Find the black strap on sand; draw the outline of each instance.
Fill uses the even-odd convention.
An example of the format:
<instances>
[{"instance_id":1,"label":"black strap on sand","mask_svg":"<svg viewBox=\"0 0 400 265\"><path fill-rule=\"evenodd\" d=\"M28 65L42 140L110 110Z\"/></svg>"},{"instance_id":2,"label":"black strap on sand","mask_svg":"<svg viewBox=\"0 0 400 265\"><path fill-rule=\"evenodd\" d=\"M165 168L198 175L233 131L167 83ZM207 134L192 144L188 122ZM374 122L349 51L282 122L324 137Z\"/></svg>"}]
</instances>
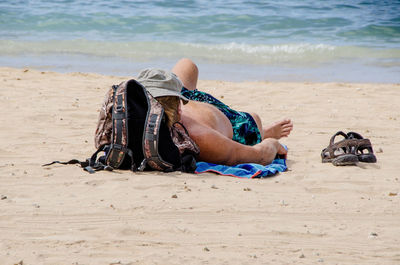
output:
<instances>
[{"instance_id":1,"label":"black strap on sand","mask_svg":"<svg viewBox=\"0 0 400 265\"><path fill-rule=\"evenodd\" d=\"M50 163L42 165L43 166L49 166L53 164L61 164L65 165L70 164L79 164L84 170L89 172L91 174L96 172L97 171L103 170L112 171L113 169L112 167L105 165L104 164L100 162L96 162L93 166L90 166L88 160L84 161L80 161L76 159L73 159L65 162L59 161L54 161Z\"/></svg>"},{"instance_id":2,"label":"black strap on sand","mask_svg":"<svg viewBox=\"0 0 400 265\"><path fill-rule=\"evenodd\" d=\"M49 166L55 164L61 164L65 165L70 164L79 164L83 169L91 174L95 173L97 171L103 170L112 171L113 169L112 167L104 164L98 160L97 161L97 156L99 152L104 151L109 146L105 145L101 145L98 149L89 159L86 159L86 161L82 161L75 159L63 162L61 161L54 161L50 163L42 165L43 166Z\"/></svg>"}]
</instances>

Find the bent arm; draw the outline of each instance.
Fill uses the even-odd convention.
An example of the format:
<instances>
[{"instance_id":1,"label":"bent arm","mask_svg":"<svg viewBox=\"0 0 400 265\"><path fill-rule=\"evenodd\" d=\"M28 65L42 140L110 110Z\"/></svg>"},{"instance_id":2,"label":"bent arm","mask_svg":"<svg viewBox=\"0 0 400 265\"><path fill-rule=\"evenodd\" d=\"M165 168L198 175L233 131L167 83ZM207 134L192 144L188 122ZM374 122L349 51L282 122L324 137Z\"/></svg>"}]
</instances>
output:
<instances>
[{"instance_id":1,"label":"bent arm","mask_svg":"<svg viewBox=\"0 0 400 265\"><path fill-rule=\"evenodd\" d=\"M281 146L277 140L273 139L267 139L254 146L249 146L241 144L230 139L217 131L210 128L202 124L189 119L186 119L184 123L189 132L190 136L200 148L199 160L202 161L218 164L231 165L235 165L243 163L257 163L265 165L271 163L277 153L286 154L286 150Z\"/></svg>"}]
</instances>

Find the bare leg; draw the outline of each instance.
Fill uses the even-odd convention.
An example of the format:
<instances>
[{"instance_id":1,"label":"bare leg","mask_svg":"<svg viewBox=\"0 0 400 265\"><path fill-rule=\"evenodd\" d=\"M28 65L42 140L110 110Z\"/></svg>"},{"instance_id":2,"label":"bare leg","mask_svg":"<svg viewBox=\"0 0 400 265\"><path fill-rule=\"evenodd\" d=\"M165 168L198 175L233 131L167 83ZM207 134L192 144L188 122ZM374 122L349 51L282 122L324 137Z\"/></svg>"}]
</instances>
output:
<instances>
[{"instance_id":1,"label":"bare leg","mask_svg":"<svg viewBox=\"0 0 400 265\"><path fill-rule=\"evenodd\" d=\"M184 86L189 90L194 90L197 88L198 72L199 74L198 69L194 62L187 58L182 58L184 59L179 60L174 67L173 66L172 72L176 74L183 83Z\"/></svg>"}]
</instances>

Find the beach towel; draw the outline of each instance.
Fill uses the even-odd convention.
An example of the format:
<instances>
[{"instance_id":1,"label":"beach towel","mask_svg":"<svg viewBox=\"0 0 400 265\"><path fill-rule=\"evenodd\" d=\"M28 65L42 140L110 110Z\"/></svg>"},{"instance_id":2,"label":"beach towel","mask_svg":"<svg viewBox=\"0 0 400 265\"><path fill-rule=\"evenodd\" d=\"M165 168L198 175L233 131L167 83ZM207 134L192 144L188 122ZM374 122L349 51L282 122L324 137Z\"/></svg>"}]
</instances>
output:
<instances>
[{"instance_id":1,"label":"beach towel","mask_svg":"<svg viewBox=\"0 0 400 265\"><path fill-rule=\"evenodd\" d=\"M283 172L287 170L286 159L274 159L271 164L264 166L260 164L251 163L239 164L234 166L230 166L214 164L205 162L196 162L197 167L195 171L196 174L210 172L222 175L231 176L241 178L261 178L273 176L279 172Z\"/></svg>"}]
</instances>

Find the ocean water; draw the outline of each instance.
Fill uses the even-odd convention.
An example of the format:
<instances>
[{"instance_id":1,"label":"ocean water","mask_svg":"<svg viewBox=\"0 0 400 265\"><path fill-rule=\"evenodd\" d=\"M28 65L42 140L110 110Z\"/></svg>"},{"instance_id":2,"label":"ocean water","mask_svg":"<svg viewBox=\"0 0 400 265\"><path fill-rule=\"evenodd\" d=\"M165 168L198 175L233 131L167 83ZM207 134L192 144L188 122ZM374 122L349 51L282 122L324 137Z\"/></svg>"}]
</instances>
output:
<instances>
[{"instance_id":1,"label":"ocean water","mask_svg":"<svg viewBox=\"0 0 400 265\"><path fill-rule=\"evenodd\" d=\"M146 67L171 68L180 57L190 57L200 66L200 79L218 79L234 81L251 80L285 81L385 82L400 83L400 1L365 1L361 0L339 1L299 1L289 0L277 1L201 0L137 1L117 0L113 1L97 0L80 1L76 0L0 0L0 66L24 67L65 72L94 72L117 75L136 75L139 70Z\"/></svg>"}]
</instances>

